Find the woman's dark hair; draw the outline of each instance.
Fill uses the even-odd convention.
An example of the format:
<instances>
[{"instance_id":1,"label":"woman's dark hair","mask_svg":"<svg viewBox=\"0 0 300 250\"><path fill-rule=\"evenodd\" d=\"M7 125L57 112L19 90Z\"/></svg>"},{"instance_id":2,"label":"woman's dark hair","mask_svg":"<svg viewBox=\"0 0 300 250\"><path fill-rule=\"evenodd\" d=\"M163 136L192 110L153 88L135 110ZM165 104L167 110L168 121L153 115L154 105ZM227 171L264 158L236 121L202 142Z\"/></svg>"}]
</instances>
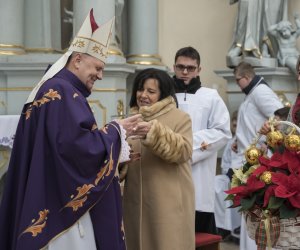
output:
<instances>
[{"instance_id":1,"label":"woman's dark hair","mask_svg":"<svg viewBox=\"0 0 300 250\"><path fill-rule=\"evenodd\" d=\"M169 96L173 97L175 101L177 107L177 99L175 93L174 84L174 80L164 71L158 69L152 68L148 68L138 73L134 80L130 102L129 104L130 108L133 107L137 106L137 103L136 94L138 90L142 90L144 86L145 81L149 79L156 79L158 82L158 86L160 90L160 96L159 101Z\"/></svg>"}]
</instances>

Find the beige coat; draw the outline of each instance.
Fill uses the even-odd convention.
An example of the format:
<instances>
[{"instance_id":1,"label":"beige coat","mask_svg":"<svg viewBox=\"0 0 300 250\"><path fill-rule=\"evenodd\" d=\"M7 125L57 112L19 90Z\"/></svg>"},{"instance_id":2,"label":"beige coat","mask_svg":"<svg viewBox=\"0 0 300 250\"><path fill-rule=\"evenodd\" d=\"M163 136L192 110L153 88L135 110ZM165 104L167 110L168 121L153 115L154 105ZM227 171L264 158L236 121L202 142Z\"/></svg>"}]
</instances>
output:
<instances>
[{"instance_id":1,"label":"beige coat","mask_svg":"<svg viewBox=\"0 0 300 250\"><path fill-rule=\"evenodd\" d=\"M132 140L130 142L134 151L141 152L141 159L129 165L127 169L127 173L124 191L124 216L125 232L128 250L195 250L194 237L194 216L195 212L194 197L194 190L190 164L189 163L192 153L192 130L190 116L176 108L173 98L169 97L149 107L142 107L139 112L143 114L144 120L152 122L152 126L145 140Z\"/></svg>"}]
</instances>

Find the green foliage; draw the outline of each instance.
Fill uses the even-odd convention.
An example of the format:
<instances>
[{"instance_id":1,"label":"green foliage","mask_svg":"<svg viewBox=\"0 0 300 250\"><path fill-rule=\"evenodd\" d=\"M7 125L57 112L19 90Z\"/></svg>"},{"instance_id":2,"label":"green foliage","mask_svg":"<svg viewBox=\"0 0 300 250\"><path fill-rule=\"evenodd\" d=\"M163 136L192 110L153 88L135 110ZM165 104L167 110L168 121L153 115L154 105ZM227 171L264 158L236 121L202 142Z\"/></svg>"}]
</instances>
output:
<instances>
[{"instance_id":1,"label":"green foliage","mask_svg":"<svg viewBox=\"0 0 300 250\"><path fill-rule=\"evenodd\" d=\"M245 211L251 209L253 206L255 202L256 198L256 194L255 194L249 198L247 198L241 199L241 211Z\"/></svg>"}]
</instances>

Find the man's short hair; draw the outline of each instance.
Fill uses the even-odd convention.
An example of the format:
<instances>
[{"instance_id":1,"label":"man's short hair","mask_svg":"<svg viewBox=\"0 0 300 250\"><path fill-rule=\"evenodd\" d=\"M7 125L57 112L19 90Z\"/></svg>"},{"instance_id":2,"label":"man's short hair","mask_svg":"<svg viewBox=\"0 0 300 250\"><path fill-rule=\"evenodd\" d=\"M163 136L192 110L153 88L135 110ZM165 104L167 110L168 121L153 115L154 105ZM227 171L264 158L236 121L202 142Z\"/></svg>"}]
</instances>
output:
<instances>
[{"instance_id":1,"label":"man's short hair","mask_svg":"<svg viewBox=\"0 0 300 250\"><path fill-rule=\"evenodd\" d=\"M176 62L178 57L182 56L191 58L192 59L197 61L198 66L200 66L200 55L198 51L192 47L190 46L186 47L184 47L178 50L175 55L175 64Z\"/></svg>"},{"instance_id":2,"label":"man's short hair","mask_svg":"<svg viewBox=\"0 0 300 250\"><path fill-rule=\"evenodd\" d=\"M233 73L235 74L233 75L238 75L242 77L249 76L247 77L253 78L255 76L255 72L251 64L250 64L246 62L240 62L234 69Z\"/></svg>"}]
</instances>

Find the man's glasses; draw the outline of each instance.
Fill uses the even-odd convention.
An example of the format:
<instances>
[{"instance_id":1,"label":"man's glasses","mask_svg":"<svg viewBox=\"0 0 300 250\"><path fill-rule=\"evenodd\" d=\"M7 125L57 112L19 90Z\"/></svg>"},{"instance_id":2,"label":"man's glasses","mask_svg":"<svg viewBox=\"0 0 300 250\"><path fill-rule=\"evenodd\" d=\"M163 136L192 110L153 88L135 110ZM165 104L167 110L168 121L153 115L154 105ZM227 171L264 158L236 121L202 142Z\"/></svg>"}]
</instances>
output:
<instances>
[{"instance_id":1,"label":"man's glasses","mask_svg":"<svg viewBox=\"0 0 300 250\"><path fill-rule=\"evenodd\" d=\"M176 66L175 64L175 68L180 71L184 71L186 68L187 72L193 72L195 71L197 67L195 66L190 65L186 66L181 64L177 64Z\"/></svg>"}]
</instances>

